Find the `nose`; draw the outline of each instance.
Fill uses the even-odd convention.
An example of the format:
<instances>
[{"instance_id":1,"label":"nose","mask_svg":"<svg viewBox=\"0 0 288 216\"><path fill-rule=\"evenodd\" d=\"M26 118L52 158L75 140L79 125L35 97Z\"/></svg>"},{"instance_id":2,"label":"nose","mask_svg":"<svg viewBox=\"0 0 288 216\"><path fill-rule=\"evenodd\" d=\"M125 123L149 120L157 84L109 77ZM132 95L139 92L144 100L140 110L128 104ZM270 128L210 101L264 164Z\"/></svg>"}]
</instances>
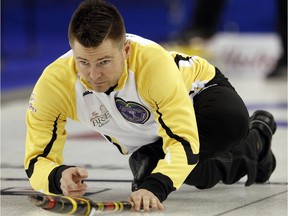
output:
<instances>
[{"instance_id":1,"label":"nose","mask_svg":"<svg viewBox=\"0 0 288 216\"><path fill-rule=\"evenodd\" d=\"M92 80L97 80L100 76L101 78L102 74L101 70L98 69L100 68L92 67L89 75Z\"/></svg>"}]
</instances>

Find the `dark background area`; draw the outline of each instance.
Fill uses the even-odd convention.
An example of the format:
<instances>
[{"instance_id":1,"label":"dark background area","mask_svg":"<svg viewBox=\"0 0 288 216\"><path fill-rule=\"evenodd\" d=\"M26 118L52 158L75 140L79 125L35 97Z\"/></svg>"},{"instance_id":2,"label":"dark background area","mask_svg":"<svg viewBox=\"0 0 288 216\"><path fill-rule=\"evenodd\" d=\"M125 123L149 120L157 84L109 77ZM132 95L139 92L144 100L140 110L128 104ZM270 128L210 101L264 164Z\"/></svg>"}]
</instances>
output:
<instances>
[{"instance_id":1,"label":"dark background area","mask_svg":"<svg viewBox=\"0 0 288 216\"><path fill-rule=\"evenodd\" d=\"M79 0L47 0L43 1L31 0L2 0L1 5L1 89L3 92L33 85L37 80L45 67L50 63L70 49L67 38L67 30L70 18L73 12L81 1ZM148 38L158 42L163 42L180 33L189 23L191 15L195 4L195 0L160 0L156 1L150 0L111 0L110 2L116 5L119 10L122 14L126 25L127 32L137 34ZM223 32L250 33L254 32L259 33L270 33L275 31L276 13L275 0L228 0L226 4L218 26L218 31Z\"/></svg>"}]
</instances>

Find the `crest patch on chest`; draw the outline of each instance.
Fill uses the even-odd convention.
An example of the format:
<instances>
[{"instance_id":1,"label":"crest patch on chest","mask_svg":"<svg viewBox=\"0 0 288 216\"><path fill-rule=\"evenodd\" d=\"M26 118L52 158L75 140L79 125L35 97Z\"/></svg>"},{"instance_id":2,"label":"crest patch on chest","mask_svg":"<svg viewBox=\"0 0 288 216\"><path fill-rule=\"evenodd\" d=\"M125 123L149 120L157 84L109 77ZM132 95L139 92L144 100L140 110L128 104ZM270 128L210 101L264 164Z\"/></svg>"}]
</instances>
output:
<instances>
[{"instance_id":1,"label":"crest patch on chest","mask_svg":"<svg viewBox=\"0 0 288 216\"><path fill-rule=\"evenodd\" d=\"M142 105L138 103L131 101L126 101L120 98L116 98L115 101L117 107L119 111L126 120L131 122L139 124L143 124L149 119L150 115L150 114L149 110Z\"/></svg>"}]
</instances>

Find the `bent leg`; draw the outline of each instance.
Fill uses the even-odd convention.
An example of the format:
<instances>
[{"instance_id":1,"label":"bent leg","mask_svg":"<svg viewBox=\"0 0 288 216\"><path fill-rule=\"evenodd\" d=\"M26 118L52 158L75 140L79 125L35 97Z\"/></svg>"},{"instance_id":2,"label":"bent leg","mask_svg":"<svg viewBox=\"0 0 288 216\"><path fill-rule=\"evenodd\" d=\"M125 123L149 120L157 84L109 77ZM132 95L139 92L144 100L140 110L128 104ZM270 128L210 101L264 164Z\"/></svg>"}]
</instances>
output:
<instances>
[{"instance_id":1,"label":"bent leg","mask_svg":"<svg viewBox=\"0 0 288 216\"><path fill-rule=\"evenodd\" d=\"M257 130L249 130L249 115L246 106L235 90L227 84L227 86L220 86L212 87L204 91L194 98L194 105L199 134L200 144L200 158L198 164L187 178L185 182L187 184L196 186L198 188L211 188L220 181L222 181L227 184L232 184L238 181L247 174L249 179L248 184L255 181L256 176L258 155L256 146L257 138Z\"/></svg>"},{"instance_id":2,"label":"bent leg","mask_svg":"<svg viewBox=\"0 0 288 216\"><path fill-rule=\"evenodd\" d=\"M194 98L194 105L199 133L200 145L200 159L197 165L187 178L185 182L187 184L196 186L198 188L211 188L220 181L226 184L232 184L238 181L247 174L248 179L245 186L249 186L255 182L263 182L267 181L274 170L276 163L275 158L271 151L271 139L276 129L275 121L270 113L263 111L256 111L250 120L245 104L233 88L221 86L212 87L204 91ZM265 156L259 158L263 151Z\"/></svg>"}]
</instances>

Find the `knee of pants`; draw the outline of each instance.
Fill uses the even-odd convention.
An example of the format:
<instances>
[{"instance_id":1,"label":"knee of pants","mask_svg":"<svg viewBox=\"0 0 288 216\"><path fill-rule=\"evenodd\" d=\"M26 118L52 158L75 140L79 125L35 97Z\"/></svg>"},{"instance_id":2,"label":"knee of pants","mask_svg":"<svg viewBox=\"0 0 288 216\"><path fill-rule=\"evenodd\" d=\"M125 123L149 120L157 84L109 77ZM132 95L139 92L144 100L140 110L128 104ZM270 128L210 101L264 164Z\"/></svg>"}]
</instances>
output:
<instances>
[{"instance_id":1,"label":"knee of pants","mask_svg":"<svg viewBox=\"0 0 288 216\"><path fill-rule=\"evenodd\" d=\"M156 166L159 160L164 158L164 153L162 149L162 139L157 141L156 142L142 147L136 151L130 156L129 161L129 165L135 180L140 181L144 180L144 178L151 174L151 173Z\"/></svg>"}]
</instances>

